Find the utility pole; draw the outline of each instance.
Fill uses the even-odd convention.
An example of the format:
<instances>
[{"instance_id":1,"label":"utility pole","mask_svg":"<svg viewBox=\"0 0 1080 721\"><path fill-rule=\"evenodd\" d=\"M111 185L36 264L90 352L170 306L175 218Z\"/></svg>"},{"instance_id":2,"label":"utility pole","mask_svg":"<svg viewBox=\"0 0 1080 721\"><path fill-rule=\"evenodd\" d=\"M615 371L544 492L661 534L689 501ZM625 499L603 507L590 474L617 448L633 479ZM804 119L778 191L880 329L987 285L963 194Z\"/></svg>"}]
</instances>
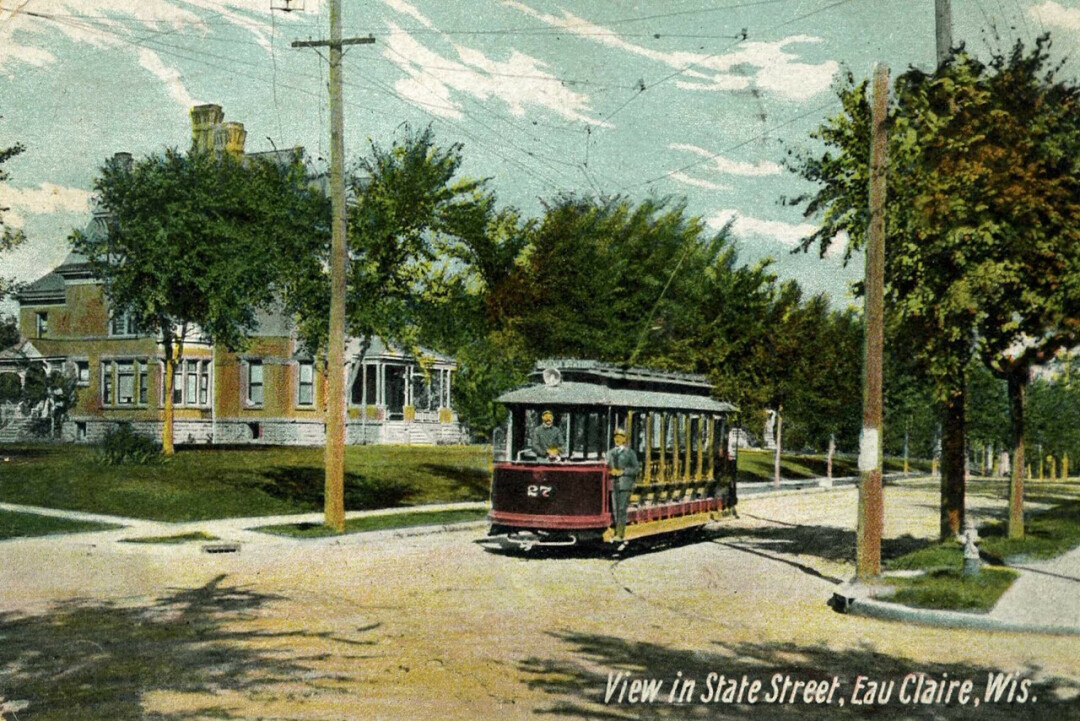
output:
<instances>
[{"instance_id":1,"label":"utility pole","mask_svg":"<svg viewBox=\"0 0 1080 721\"><path fill-rule=\"evenodd\" d=\"M878 62L874 69L869 194L870 216L866 257L865 296L864 410L858 463L860 472L857 531L857 579L863 581L879 576L881 571L881 540L884 522L882 480L882 450L881 439L883 398L884 244L887 146L885 129L889 74L887 66Z\"/></svg>"},{"instance_id":2,"label":"utility pole","mask_svg":"<svg viewBox=\"0 0 1080 721\"><path fill-rule=\"evenodd\" d=\"M344 124L342 93L342 68L343 46L374 43L374 37L342 39L341 0L329 0L330 40L294 41L291 47L329 47L329 101L331 118L330 183L332 214L332 239L330 264L331 290L327 359L328 397L326 413L325 482L325 524L339 533L344 531L344 459L346 427L345 366L345 322L347 257L346 234L347 213L344 180Z\"/></svg>"},{"instance_id":3,"label":"utility pole","mask_svg":"<svg viewBox=\"0 0 1080 721\"><path fill-rule=\"evenodd\" d=\"M952 30L950 0L935 0L936 49L937 65L940 66L947 58L952 47Z\"/></svg>"}]
</instances>

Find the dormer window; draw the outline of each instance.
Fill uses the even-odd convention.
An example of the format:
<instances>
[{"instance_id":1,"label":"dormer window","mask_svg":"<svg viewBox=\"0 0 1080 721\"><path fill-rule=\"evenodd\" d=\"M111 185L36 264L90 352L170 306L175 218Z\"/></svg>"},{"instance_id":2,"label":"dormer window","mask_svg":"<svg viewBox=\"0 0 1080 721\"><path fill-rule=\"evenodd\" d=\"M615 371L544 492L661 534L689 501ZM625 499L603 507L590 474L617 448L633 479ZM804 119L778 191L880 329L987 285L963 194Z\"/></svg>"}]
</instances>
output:
<instances>
[{"instance_id":1,"label":"dormer window","mask_svg":"<svg viewBox=\"0 0 1080 721\"><path fill-rule=\"evenodd\" d=\"M131 336L136 335L136 328L134 318L127 312L119 312L110 319L109 332L109 336Z\"/></svg>"},{"instance_id":2,"label":"dormer window","mask_svg":"<svg viewBox=\"0 0 1080 721\"><path fill-rule=\"evenodd\" d=\"M36 318L36 338L45 338L48 334L48 313L44 311L36 312L35 320Z\"/></svg>"}]
</instances>

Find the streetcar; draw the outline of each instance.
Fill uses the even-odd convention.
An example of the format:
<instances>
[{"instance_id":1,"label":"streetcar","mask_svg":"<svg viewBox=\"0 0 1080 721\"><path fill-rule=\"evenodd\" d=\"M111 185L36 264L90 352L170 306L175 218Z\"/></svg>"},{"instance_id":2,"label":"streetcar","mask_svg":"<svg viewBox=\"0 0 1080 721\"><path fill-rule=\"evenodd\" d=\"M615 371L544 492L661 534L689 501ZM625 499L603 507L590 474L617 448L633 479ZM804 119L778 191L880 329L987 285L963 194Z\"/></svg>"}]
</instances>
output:
<instances>
[{"instance_id":1,"label":"streetcar","mask_svg":"<svg viewBox=\"0 0 1080 721\"><path fill-rule=\"evenodd\" d=\"M505 393L496 399L510 411L506 426L494 435L489 539L528 551L531 547L624 543L636 539L698 527L732 512L737 502L735 446L729 442L737 407L713 398L705 376L618 366L591 360L548 360L536 364L526 385ZM619 434L638 460L622 536L617 538L612 494L615 472L608 468L607 455Z\"/></svg>"}]
</instances>

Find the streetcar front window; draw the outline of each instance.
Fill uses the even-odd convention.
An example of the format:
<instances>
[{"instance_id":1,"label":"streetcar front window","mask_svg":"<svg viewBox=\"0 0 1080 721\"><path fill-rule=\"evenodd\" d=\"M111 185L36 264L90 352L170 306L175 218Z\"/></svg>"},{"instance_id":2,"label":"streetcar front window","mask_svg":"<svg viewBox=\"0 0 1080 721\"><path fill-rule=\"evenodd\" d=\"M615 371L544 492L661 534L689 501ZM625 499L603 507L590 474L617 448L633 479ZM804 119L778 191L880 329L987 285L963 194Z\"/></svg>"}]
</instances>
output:
<instances>
[{"instance_id":1,"label":"streetcar front window","mask_svg":"<svg viewBox=\"0 0 1080 721\"><path fill-rule=\"evenodd\" d=\"M603 459L605 450L606 414L599 410L569 410L553 408L527 407L513 409L511 415L511 432L510 457L519 462L598 462ZM544 423L547 412L551 414L550 423Z\"/></svg>"}]
</instances>

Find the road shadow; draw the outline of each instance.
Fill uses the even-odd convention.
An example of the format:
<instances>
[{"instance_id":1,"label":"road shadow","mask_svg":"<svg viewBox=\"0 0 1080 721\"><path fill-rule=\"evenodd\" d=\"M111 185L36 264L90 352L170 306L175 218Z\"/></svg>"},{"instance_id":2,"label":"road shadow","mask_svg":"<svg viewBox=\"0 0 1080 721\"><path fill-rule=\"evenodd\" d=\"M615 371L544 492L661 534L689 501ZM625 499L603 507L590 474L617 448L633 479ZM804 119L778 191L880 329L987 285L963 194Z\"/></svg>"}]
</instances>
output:
<instances>
[{"instance_id":1,"label":"road shadow","mask_svg":"<svg viewBox=\"0 0 1080 721\"><path fill-rule=\"evenodd\" d=\"M325 471L321 467L274 467L262 473L267 482L262 485L262 490L269 495L308 510L320 510L324 507ZM405 482L370 478L356 473L345 473L344 500L346 510L368 510L401 506L416 492L413 486Z\"/></svg>"},{"instance_id":2,"label":"road shadow","mask_svg":"<svg viewBox=\"0 0 1080 721\"><path fill-rule=\"evenodd\" d=\"M1002 672L992 665L938 663L917 665L905 658L879 653L869 647L836 650L821 646L806 646L793 643L729 643L714 641L694 650L675 649L656 644L631 641L620 637L563 631L552 634L565 644L573 660L532 657L517 664L527 687L549 694L551 703L533 713L560 719L740 719L839 718L970 719L1001 721L1019 719L1080 719L1080 706L1076 700L1079 685L1067 679L1051 679L1031 684L1026 703L1006 702L1004 693L996 703L984 699L989 675ZM899 696L906 675L922 672L931 680L972 680L972 696L980 696L980 705L967 704L935 702L932 692L929 703L903 703ZM832 703L807 703L801 694L789 703L791 684L782 704L772 688L774 674L781 675L776 688L783 689L785 675L793 682L837 683ZM620 672L637 679L656 679L662 684L654 702L630 704L628 694L619 701L620 686L615 680ZM716 689L727 691L732 677L740 684L745 675L748 684L759 679L761 686L756 704L725 702L723 695L716 701ZM858 705L851 703L859 675L881 683L895 682L889 697L875 696L876 703ZM1019 674L1030 680L1038 669L1029 667ZM865 681L858 699L867 701ZM908 698L914 690L915 679L907 686ZM678 692L669 695L678 682ZM613 694L604 702L610 687Z\"/></svg>"},{"instance_id":3,"label":"road shadow","mask_svg":"<svg viewBox=\"0 0 1080 721\"><path fill-rule=\"evenodd\" d=\"M737 541L739 545L774 554L795 556L800 555L812 556L834 562L855 562L856 544L856 531L828 526L815 526L791 524L760 518L774 524L766 527L754 528L718 526L708 529L706 539L715 542L726 543ZM930 545L931 540L905 535L897 537L882 539L882 560L888 560L903 555Z\"/></svg>"},{"instance_id":4,"label":"road shadow","mask_svg":"<svg viewBox=\"0 0 1080 721\"><path fill-rule=\"evenodd\" d=\"M286 692L273 689L275 684L288 684L288 692L317 692L321 684L338 685L349 677L319 675L312 670L317 657L287 657L279 650L306 639L320 639L327 645L343 644L343 653L363 641L301 631L242 630L241 620L267 611L279 597L225 584L225 576L219 576L203 586L175 591L148 605L132 607L106 601L67 601L40 615L0 614L0 709L4 700L26 706L17 718L44 721L96 720L117 721L148 719L167 721L196 718L250 718L231 711L214 698L215 693L238 692L247 698L276 699ZM205 705L194 710L152 714L142 706L145 695L155 692L204 694ZM7 721L13 716L0 714Z\"/></svg>"}]
</instances>

